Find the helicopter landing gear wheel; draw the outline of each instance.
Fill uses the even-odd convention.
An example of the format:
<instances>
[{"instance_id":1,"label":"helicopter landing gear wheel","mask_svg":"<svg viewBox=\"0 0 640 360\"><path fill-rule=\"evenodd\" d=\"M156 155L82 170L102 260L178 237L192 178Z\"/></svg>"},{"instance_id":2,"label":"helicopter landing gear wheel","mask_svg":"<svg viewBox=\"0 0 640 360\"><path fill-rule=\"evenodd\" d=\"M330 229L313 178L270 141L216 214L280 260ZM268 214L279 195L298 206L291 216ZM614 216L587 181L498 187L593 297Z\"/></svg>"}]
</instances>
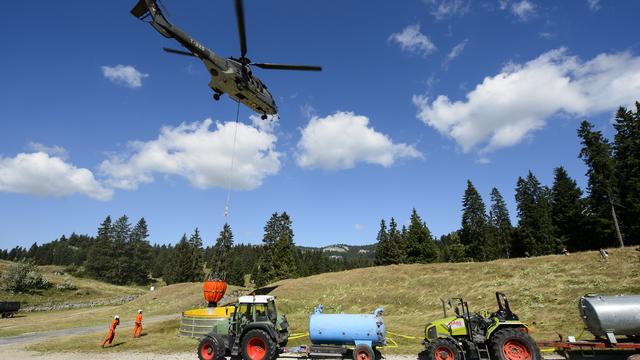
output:
<instances>
[{"instance_id":1,"label":"helicopter landing gear wheel","mask_svg":"<svg viewBox=\"0 0 640 360\"><path fill-rule=\"evenodd\" d=\"M267 115L265 114L264 113L261 117L262 120L266 120L267 119Z\"/></svg>"},{"instance_id":2,"label":"helicopter landing gear wheel","mask_svg":"<svg viewBox=\"0 0 640 360\"><path fill-rule=\"evenodd\" d=\"M219 101L220 99L220 95L219 93L215 93L213 96L214 100Z\"/></svg>"}]
</instances>

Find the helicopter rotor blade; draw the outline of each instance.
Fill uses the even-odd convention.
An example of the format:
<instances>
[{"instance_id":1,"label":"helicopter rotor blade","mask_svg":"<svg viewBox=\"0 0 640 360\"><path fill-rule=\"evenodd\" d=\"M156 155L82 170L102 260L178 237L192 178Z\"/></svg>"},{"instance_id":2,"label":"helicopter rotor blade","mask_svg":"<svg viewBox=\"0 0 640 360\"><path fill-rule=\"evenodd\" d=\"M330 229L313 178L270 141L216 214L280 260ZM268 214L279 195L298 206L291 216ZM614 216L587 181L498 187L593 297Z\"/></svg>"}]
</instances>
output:
<instances>
[{"instance_id":1,"label":"helicopter rotor blade","mask_svg":"<svg viewBox=\"0 0 640 360\"><path fill-rule=\"evenodd\" d=\"M261 63L252 63L251 65L261 68L265 69L284 70L312 71L321 71L322 67L318 66L304 65L293 65L283 64Z\"/></svg>"},{"instance_id":2,"label":"helicopter rotor blade","mask_svg":"<svg viewBox=\"0 0 640 360\"><path fill-rule=\"evenodd\" d=\"M186 56L197 57L196 55L190 52L175 49L167 48L163 48L164 51L169 53L181 55Z\"/></svg>"},{"instance_id":3,"label":"helicopter rotor blade","mask_svg":"<svg viewBox=\"0 0 640 360\"><path fill-rule=\"evenodd\" d=\"M244 16L243 4L242 0L236 0L235 3L238 29L240 42L241 54L240 58L245 58L247 50L246 36Z\"/></svg>"}]
</instances>

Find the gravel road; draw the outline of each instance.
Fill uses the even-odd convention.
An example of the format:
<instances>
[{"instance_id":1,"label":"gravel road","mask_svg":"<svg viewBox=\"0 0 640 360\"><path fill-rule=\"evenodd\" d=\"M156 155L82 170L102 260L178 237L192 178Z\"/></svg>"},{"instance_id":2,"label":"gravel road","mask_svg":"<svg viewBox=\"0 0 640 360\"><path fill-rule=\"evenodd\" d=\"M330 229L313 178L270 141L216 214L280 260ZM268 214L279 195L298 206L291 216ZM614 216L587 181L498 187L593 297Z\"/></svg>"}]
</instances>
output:
<instances>
[{"instance_id":1,"label":"gravel road","mask_svg":"<svg viewBox=\"0 0 640 360\"><path fill-rule=\"evenodd\" d=\"M106 349L105 352L100 354L91 354L90 358L97 360L120 360L124 359L129 360L197 360L196 353L183 353L164 355L149 353L125 352L109 352ZM0 352L4 358L20 360L25 359L43 359L42 353L27 351L16 345L8 346L0 346ZM78 353L46 353L47 360L86 360L88 354ZM391 355L384 358L387 360L417 360L417 356L403 355ZM292 357L280 358L281 360L292 359L297 359Z\"/></svg>"}]
</instances>

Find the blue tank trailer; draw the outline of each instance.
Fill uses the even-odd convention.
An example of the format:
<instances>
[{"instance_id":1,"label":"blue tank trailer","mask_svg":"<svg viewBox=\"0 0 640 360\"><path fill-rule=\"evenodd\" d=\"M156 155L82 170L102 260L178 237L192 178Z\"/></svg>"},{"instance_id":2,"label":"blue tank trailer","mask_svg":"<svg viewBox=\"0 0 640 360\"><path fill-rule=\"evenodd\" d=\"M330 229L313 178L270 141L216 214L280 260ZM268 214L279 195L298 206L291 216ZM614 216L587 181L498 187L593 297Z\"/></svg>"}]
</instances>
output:
<instances>
[{"instance_id":1,"label":"blue tank trailer","mask_svg":"<svg viewBox=\"0 0 640 360\"><path fill-rule=\"evenodd\" d=\"M309 319L309 338L312 346L303 346L287 349L286 352L293 353L302 353L310 358L343 358L351 356L354 360L375 360L381 358L381 354L376 347L385 346L387 342L383 317L384 309L379 307L371 314L324 314L324 305L318 305Z\"/></svg>"}]
</instances>

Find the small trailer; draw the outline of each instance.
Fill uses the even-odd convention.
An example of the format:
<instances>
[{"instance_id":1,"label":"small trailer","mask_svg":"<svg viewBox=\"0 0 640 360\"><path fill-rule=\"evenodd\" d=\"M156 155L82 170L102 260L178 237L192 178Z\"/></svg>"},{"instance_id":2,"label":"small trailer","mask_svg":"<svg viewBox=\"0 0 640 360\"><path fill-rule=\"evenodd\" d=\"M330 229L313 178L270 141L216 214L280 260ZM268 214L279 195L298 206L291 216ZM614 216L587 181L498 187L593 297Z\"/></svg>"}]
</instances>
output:
<instances>
[{"instance_id":1,"label":"small trailer","mask_svg":"<svg viewBox=\"0 0 640 360\"><path fill-rule=\"evenodd\" d=\"M592 340L582 340L569 336L566 340L562 338L558 341L538 341L539 347L553 348L567 359L579 359L583 358L598 359L619 359L640 360L640 295L628 295L604 296L589 294L580 298L578 305L581 317L585 323L585 328L596 337Z\"/></svg>"},{"instance_id":2,"label":"small trailer","mask_svg":"<svg viewBox=\"0 0 640 360\"><path fill-rule=\"evenodd\" d=\"M385 328L382 316L384 312L383 308L378 308L371 314L324 314L324 305L318 305L309 319L309 338L312 344L309 348L304 347L306 354L309 358L344 358L350 355L355 360L373 360L380 359L381 355L377 347L386 345Z\"/></svg>"},{"instance_id":3,"label":"small trailer","mask_svg":"<svg viewBox=\"0 0 640 360\"><path fill-rule=\"evenodd\" d=\"M18 312L20 308L20 302L0 302L0 313L2 318L10 318L14 316L14 314Z\"/></svg>"}]
</instances>

